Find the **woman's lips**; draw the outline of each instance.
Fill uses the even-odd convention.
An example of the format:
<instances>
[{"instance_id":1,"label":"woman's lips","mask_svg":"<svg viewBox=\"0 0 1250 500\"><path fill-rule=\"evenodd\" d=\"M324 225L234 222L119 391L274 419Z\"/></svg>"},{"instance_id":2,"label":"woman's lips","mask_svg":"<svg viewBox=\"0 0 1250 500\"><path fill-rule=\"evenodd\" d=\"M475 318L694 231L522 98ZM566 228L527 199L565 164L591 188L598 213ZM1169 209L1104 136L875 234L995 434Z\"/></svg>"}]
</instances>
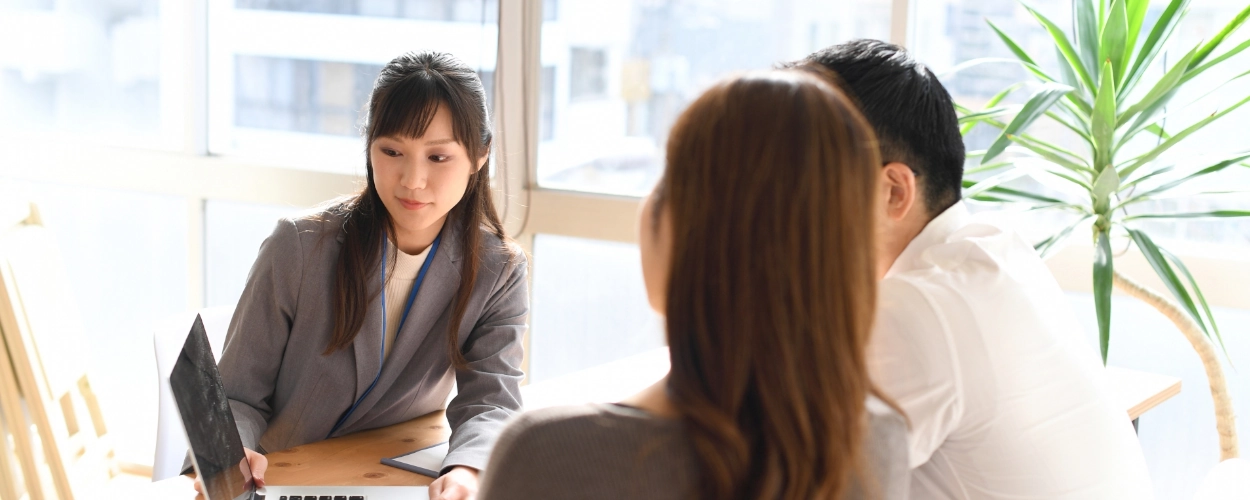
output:
<instances>
[{"instance_id":1,"label":"woman's lips","mask_svg":"<svg viewBox=\"0 0 1250 500\"><path fill-rule=\"evenodd\" d=\"M410 200L402 198L397 198L398 200L405 209L412 210L417 210L426 207L431 203L425 203L414 200Z\"/></svg>"}]
</instances>

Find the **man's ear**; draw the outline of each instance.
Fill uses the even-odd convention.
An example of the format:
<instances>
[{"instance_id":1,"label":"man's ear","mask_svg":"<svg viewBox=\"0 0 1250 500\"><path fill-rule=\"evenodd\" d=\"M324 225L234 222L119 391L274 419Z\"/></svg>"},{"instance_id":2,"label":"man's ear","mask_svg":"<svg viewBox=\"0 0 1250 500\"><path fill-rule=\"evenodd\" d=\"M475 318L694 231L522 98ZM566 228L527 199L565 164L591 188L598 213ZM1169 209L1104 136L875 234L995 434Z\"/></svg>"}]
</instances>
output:
<instances>
[{"instance_id":1,"label":"man's ear","mask_svg":"<svg viewBox=\"0 0 1250 500\"><path fill-rule=\"evenodd\" d=\"M891 162L883 166L880 173L880 184L881 194L884 198L882 202L885 208L885 214L890 220L901 221L915 208L918 197L918 187L915 174L908 165L898 162Z\"/></svg>"}]
</instances>

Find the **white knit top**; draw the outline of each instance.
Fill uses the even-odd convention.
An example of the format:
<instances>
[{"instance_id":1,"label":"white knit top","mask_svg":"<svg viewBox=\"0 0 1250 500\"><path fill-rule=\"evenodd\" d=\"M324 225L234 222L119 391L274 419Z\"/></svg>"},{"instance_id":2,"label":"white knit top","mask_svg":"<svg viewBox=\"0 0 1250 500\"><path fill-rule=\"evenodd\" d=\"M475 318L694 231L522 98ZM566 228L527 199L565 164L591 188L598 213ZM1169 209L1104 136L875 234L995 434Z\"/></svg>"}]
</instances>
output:
<instances>
[{"instance_id":1,"label":"white knit top","mask_svg":"<svg viewBox=\"0 0 1250 500\"><path fill-rule=\"evenodd\" d=\"M388 259L393 255L396 259L393 271L389 268L389 262L386 263L388 270L385 291L386 335L383 348L384 352L384 357L388 357L391 348L394 343L409 296L417 276L428 255L432 246L428 246L420 253L416 255L411 255L398 250L394 245L388 242Z\"/></svg>"}]
</instances>

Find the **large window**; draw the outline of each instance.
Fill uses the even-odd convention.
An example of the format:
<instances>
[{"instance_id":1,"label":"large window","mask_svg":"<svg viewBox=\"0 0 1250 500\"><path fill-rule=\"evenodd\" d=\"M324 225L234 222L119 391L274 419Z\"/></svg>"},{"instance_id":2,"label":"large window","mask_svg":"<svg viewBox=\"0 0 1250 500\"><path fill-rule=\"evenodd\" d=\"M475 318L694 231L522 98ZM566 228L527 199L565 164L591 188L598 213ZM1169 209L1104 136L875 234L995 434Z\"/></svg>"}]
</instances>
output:
<instances>
[{"instance_id":1,"label":"large window","mask_svg":"<svg viewBox=\"0 0 1250 500\"><path fill-rule=\"evenodd\" d=\"M529 345L529 381L536 382L591 367L665 345L660 318L651 311L642 280L638 247L632 244L539 234L534 242L532 320L534 334Z\"/></svg>"},{"instance_id":2,"label":"large window","mask_svg":"<svg viewBox=\"0 0 1250 500\"><path fill-rule=\"evenodd\" d=\"M554 109L551 134L544 134L539 146L538 182L544 187L637 196L649 190L660 172L665 139L672 122L701 89L735 71L768 68L779 62L796 60L833 43L857 37L889 38L891 7L890 0L834 1L792 0L739 0L716 2L632 1L589 0L562 4L559 12L543 25L542 62L556 68L550 109Z\"/></svg>"}]
</instances>

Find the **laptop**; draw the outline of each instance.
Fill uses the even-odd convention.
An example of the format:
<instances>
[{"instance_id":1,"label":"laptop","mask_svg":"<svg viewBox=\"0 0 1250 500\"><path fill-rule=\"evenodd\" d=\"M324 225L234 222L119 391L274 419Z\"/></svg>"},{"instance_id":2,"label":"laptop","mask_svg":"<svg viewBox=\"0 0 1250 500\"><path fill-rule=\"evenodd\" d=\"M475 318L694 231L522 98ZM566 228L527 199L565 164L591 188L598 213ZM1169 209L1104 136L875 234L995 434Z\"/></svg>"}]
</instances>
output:
<instances>
[{"instance_id":1,"label":"laptop","mask_svg":"<svg viewBox=\"0 0 1250 500\"><path fill-rule=\"evenodd\" d=\"M428 499L427 486L287 486L268 485L257 488L251 476L250 469L201 318L197 316L170 376L170 384L188 440L192 465L203 486L205 500L397 500Z\"/></svg>"}]
</instances>

